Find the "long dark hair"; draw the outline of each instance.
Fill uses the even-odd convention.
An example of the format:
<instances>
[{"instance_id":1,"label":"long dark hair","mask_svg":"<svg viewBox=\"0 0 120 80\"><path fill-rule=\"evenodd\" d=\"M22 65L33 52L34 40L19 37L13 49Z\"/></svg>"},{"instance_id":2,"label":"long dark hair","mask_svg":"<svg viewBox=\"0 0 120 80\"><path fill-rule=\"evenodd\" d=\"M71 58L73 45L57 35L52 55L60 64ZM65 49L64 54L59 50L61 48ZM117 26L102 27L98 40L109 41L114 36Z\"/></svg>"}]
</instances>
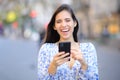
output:
<instances>
[{"instance_id":1,"label":"long dark hair","mask_svg":"<svg viewBox=\"0 0 120 80\"><path fill-rule=\"evenodd\" d=\"M46 36L45 41L45 43L54 43L58 41L59 41L60 37L60 36L56 30L53 29L55 28L53 28L55 24L55 19L57 14L64 10L68 11L70 13L73 20L76 21L77 24L76 27L74 27L73 37L75 42L78 42L77 33L79 28L79 24L77 18L76 18L72 9L69 5L65 4L62 4L55 12L52 17L48 25Z\"/></svg>"}]
</instances>

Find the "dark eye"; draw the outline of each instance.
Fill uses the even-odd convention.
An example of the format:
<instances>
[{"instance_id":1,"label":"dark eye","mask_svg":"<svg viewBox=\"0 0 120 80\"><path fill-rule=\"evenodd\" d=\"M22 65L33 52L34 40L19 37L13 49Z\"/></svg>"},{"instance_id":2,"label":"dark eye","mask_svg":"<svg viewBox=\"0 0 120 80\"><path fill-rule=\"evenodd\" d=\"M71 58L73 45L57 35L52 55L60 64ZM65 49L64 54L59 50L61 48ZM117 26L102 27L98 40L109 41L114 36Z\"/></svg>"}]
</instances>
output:
<instances>
[{"instance_id":1,"label":"dark eye","mask_svg":"<svg viewBox=\"0 0 120 80\"><path fill-rule=\"evenodd\" d=\"M61 23L61 20L57 20L56 23Z\"/></svg>"},{"instance_id":2,"label":"dark eye","mask_svg":"<svg viewBox=\"0 0 120 80\"><path fill-rule=\"evenodd\" d=\"M66 22L70 22L72 20L70 18L66 18L65 20Z\"/></svg>"},{"instance_id":3,"label":"dark eye","mask_svg":"<svg viewBox=\"0 0 120 80\"><path fill-rule=\"evenodd\" d=\"M70 22L70 19L67 19L66 22Z\"/></svg>"}]
</instances>

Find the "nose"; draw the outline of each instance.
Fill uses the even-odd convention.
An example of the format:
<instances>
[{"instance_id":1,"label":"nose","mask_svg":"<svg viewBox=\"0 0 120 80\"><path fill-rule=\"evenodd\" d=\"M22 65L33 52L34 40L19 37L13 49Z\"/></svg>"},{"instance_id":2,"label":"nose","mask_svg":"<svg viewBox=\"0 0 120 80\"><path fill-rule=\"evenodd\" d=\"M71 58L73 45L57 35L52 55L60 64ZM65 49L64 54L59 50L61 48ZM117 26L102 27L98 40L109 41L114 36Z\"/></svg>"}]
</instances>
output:
<instances>
[{"instance_id":1,"label":"nose","mask_svg":"<svg viewBox=\"0 0 120 80\"><path fill-rule=\"evenodd\" d=\"M63 21L62 24L63 28L64 27L67 25L65 21Z\"/></svg>"}]
</instances>

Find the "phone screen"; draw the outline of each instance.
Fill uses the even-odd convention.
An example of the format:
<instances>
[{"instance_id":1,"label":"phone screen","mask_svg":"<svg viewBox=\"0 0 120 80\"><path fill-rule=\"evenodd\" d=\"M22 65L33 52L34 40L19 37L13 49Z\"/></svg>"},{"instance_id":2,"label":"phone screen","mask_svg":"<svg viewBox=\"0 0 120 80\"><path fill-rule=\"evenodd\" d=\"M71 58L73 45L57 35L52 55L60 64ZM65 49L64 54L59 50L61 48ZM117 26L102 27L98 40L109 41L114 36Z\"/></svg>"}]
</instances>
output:
<instances>
[{"instance_id":1,"label":"phone screen","mask_svg":"<svg viewBox=\"0 0 120 80\"><path fill-rule=\"evenodd\" d=\"M59 45L59 52L64 51L66 52L64 53L70 53L71 43L69 42L60 42ZM66 57L70 56L70 54L67 56Z\"/></svg>"}]
</instances>

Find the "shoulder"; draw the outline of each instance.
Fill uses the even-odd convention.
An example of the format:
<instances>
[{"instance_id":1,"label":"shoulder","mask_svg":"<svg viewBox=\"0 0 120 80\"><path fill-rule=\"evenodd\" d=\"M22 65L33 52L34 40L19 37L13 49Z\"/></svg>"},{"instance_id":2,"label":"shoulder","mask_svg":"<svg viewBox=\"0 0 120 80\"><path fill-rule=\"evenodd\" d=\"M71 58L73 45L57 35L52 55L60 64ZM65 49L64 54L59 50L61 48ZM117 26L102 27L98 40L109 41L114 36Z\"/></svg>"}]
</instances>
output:
<instances>
[{"instance_id":1,"label":"shoulder","mask_svg":"<svg viewBox=\"0 0 120 80\"><path fill-rule=\"evenodd\" d=\"M55 43L54 43L45 43L41 45L40 50L46 50L51 49L57 46L56 45Z\"/></svg>"},{"instance_id":2,"label":"shoulder","mask_svg":"<svg viewBox=\"0 0 120 80\"><path fill-rule=\"evenodd\" d=\"M80 48L87 61L93 62L92 61L97 61L97 53L94 44L90 42L87 43L82 43L80 44ZM89 60L92 60L92 61ZM93 59L95 59L93 60Z\"/></svg>"},{"instance_id":3,"label":"shoulder","mask_svg":"<svg viewBox=\"0 0 120 80\"><path fill-rule=\"evenodd\" d=\"M89 42L87 43L80 43L80 48L82 51L83 52L91 54L89 53L93 54L96 54L96 49L93 43Z\"/></svg>"},{"instance_id":4,"label":"shoulder","mask_svg":"<svg viewBox=\"0 0 120 80\"><path fill-rule=\"evenodd\" d=\"M57 44L53 43L45 43L43 44L42 44L39 50L39 56L44 55L48 56L49 55L54 55L52 54L56 53L57 49Z\"/></svg>"},{"instance_id":5,"label":"shoulder","mask_svg":"<svg viewBox=\"0 0 120 80\"><path fill-rule=\"evenodd\" d=\"M83 48L94 48L94 44L90 42L86 42L88 43L80 43L80 47Z\"/></svg>"}]
</instances>

